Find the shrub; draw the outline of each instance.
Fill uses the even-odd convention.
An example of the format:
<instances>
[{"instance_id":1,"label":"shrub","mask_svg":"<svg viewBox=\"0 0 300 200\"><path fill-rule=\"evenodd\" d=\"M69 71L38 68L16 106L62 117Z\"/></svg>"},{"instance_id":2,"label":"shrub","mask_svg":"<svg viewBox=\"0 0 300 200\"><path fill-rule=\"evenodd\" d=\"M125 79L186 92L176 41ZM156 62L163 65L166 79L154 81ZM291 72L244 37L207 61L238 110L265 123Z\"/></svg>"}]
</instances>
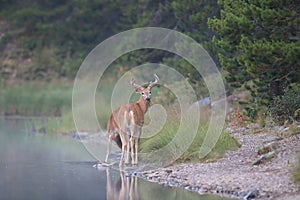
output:
<instances>
[{"instance_id":1,"label":"shrub","mask_svg":"<svg viewBox=\"0 0 300 200\"><path fill-rule=\"evenodd\" d=\"M271 117L275 122L279 124L283 124L286 120L292 121L299 120L299 115L297 111L300 109L300 84L294 84L284 90L284 94L282 96L278 96L273 99L269 107L269 113Z\"/></svg>"},{"instance_id":2,"label":"shrub","mask_svg":"<svg viewBox=\"0 0 300 200\"><path fill-rule=\"evenodd\" d=\"M300 184L300 154L298 154L298 161L296 165L296 169L295 167L294 172L293 174L294 180L295 182Z\"/></svg>"}]
</instances>

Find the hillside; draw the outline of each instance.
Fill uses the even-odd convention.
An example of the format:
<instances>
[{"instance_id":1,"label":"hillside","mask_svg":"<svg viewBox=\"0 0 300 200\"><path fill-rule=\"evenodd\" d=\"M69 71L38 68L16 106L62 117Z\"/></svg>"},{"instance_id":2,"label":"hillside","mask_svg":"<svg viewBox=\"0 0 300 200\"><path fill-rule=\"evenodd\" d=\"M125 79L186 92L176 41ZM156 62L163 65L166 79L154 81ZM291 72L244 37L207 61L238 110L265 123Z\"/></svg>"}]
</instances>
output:
<instances>
[{"instance_id":1,"label":"hillside","mask_svg":"<svg viewBox=\"0 0 300 200\"><path fill-rule=\"evenodd\" d=\"M194 6L198 4L194 0L190 5L186 5L180 1L163 1L137 0L125 1L105 0L81 1L72 0L56 1L44 1L30 0L22 1L18 0L6 1L1 1L0 16L0 29L1 33L0 44L0 48L2 52L0 59L1 63L1 80L19 79L24 80L49 80L64 77L73 78L86 55L97 45L107 38L122 31L137 27L150 26L158 26L178 30L192 36L199 42L205 42L210 40L212 36L212 31L208 29L207 20L210 17L217 16L219 9L215 0L211 1L203 0L203 6ZM128 69L127 65L131 66L139 63L152 61L161 62L165 55L141 52L145 55L139 54L140 60L135 59L130 55L120 61Z\"/></svg>"},{"instance_id":2,"label":"hillside","mask_svg":"<svg viewBox=\"0 0 300 200\"><path fill-rule=\"evenodd\" d=\"M255 122L260 132L256 132L253 127L240 129L236 132L231 130L224 131L224 137L219 144L223 149L211 156L219 158L228 150L237 149L236 138L243 145L239 150L227 152L223 158L212 163L185 164L155 171L142 176L169 185L182 187L199 192L214 193L233 193L229 196L242 197L248 191L257 191L249 186L256 185L262 199L278 195L283 198L294 194L299 198L299 189L296 184L300 182L300 158L297 163L296 152L299 148L300 100L300 13L299 1L289 0L135 0L123 1L119 0L0 0L0 115L10 116L15 115L52 117L49 121L33 122L33 130L38 132L65 133L76 132L72 110L72 96L74 79L81 64L91 50L106 39L123 31L139 27L162 27L177 31L191 37L205 49L218 68L225 86L232 117L226 122L248 127ZM205 80L191 64L182 58L171 53L156 49L143 49L128 53L115 60L105 72L105 78L100 80L104 88L97 88L95 109L104 108L96 113L101 126L105 127L111 112L111 101L113 88L119 79L127 72L145 63L157 63L169 66L187 80L197 98L193 102L210 96ZM173 109L175 104L179 109L177 96L164 84L153 90L154 96L160 96L159 103L174 112L174 116L179 117L180 110ZM256 166L252 165L252 159L261 158L255 150L263 144L264 139L280 135L279 141L273 141L275 146L274 157ZM152 140L141 140L142 146L152 150L167 144L178 124L173 122L172 115L170 123L165 126L165 134ZM204 131L199 129L198 139L192 146L181 162L192 160L199 161L195 150L203 143ZM280 136L282 127L292 130L289 135ZM186 85L175 83L178 92L185 91ZM210 117L210 110L206 109L204 114ZM268 122L272 124L271 128L267 126Z\"/></svg>"}]
</instances>

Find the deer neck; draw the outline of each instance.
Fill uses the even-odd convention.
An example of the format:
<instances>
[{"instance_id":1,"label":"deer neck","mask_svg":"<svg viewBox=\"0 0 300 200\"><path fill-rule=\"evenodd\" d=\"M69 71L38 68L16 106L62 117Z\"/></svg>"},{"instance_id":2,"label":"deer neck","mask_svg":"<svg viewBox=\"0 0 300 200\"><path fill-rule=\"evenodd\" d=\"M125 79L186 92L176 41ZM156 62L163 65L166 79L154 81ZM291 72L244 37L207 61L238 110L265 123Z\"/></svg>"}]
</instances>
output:
<instances>
[{"instance_id":1,"label":"deer neck","mask_svg":"<svg viewBox=\"0 0 300 200\"><path fill-rule=\"evenodd\" d=\"M136 102L137 104L141 109L143 113L146 113L148 109L149 105L150 107L150 102L146 102L141 96L140 99Z\"/></svg>"}]
</instances>

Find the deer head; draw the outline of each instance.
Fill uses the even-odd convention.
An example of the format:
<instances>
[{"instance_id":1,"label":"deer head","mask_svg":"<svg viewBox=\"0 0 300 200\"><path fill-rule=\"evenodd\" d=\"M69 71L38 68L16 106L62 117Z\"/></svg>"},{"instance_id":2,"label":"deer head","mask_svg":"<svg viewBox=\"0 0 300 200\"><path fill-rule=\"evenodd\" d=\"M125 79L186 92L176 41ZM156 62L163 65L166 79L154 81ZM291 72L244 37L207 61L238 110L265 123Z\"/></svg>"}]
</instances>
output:
<instances>
[{"instance_id":1,"label":"deer head","mask_svg":"<svg viewBox=\"0 0 300 200\"><path fill-rule=\"evenodd\" d=\"M145 102L150 102L151 98L151 88L158 83L159 79L157 75L155 73L154 76L155 80L152 82L150 82L147 88L145 88L135 83L137 82L132 78L131 83L135 89L136 92L139 93Z\"/></svg>"}]
</instances>

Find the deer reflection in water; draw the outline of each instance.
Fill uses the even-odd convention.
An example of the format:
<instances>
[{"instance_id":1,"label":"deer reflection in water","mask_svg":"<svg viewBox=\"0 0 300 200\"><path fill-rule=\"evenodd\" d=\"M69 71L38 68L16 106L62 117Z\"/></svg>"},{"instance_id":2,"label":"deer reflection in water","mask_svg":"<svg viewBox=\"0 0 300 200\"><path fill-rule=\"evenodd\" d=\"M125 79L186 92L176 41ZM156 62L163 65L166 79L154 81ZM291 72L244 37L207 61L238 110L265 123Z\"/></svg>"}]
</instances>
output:
<instances>
[{"instance_id":1,"label":"deer reflection in water","mask_svg":"<svg viewBox=\"0 0 300 200\"><path fill-rule=\"evenodd\" d=\"M126 199L133 200L137 200L139 199L138 186L138 181L136 176L128 175L127 175L122 171L120 171L120 175L119 179L113 181L111 176L110 169L111 168L107 167L106 172L107 179L106 192L107 196L106 197L107 200L128 200Z\"/></svg>"}]
</instances>

